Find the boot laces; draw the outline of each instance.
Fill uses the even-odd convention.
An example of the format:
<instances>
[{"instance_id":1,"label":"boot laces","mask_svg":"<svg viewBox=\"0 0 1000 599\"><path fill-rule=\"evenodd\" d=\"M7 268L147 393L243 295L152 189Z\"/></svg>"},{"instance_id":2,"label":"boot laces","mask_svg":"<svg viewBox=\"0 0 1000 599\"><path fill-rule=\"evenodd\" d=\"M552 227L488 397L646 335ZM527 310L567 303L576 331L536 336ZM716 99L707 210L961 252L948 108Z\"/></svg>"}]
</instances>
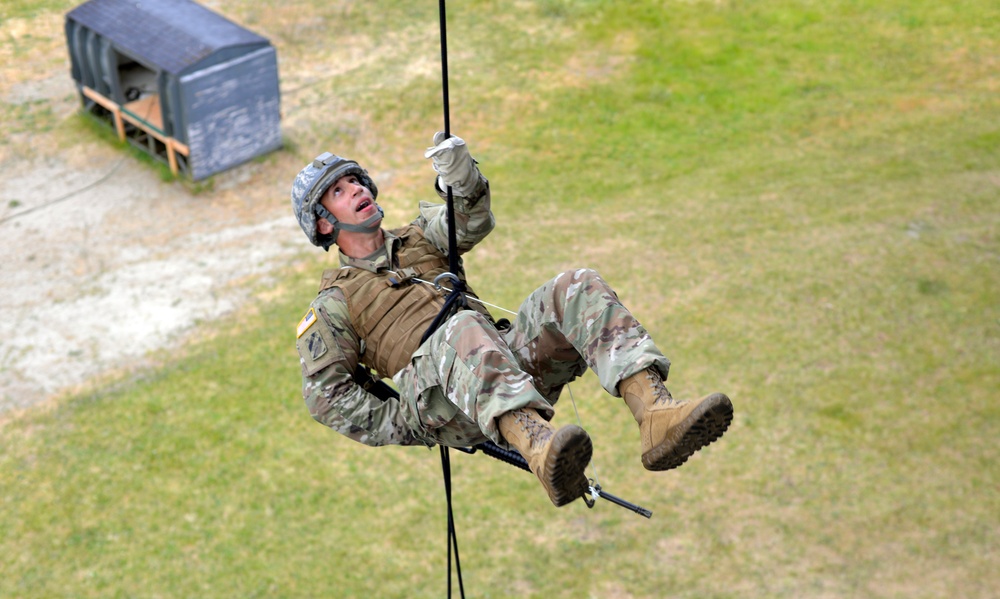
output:
<instances>
[{"instance_id":1,"label":"boot laces","mask_svg":"<svg viewBox=\"0 0 1000 599\"><path fill-rule=\"evenodd\" d=\"M551 427L545 422L534 418L530 415L521 411L514 412L516 421L522 430L526 432L529 442L532 447L536 447L548 441L553 432Z\"/></svg>"},{"instance_id":2,"label":"boot laces","mask_svg":"<svg viewBox=\"0 0 1000 599\"><path fill-rule=\"evenodd\" d=\"M654 405L672 405L676 403L668 389L665 386L659 372L654 369L648 369L647 374L654 397Z\"/></svg>"}]
</instances>

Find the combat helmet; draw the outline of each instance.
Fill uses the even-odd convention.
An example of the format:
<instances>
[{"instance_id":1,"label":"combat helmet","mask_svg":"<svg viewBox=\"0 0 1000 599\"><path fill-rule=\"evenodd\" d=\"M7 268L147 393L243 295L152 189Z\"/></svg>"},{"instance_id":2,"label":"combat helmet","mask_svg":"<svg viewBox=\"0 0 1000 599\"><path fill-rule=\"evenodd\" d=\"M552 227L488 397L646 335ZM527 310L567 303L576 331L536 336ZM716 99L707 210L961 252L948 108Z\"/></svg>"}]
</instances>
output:
<instances>
[{"instance_id":1,"label":"combat helmet","mask_svg":"<svg viewBox=\"0 0 1000 599\"><path fill-rule=\"evenodd\" d=\"M371 233L378 230L380 221L384 214L382 208L378 206L378 212L360 225L341 223L319 202L329 186L345 175L355 175L361 184L370 190L374 199L377 199L378 191L374 182L368 174L357 162L340 157L325 151L299 172L293 183L291 197L293 211L303 231L311 243L328 251L330 246L335 243L340 230ZM334 231L328 235L320 234L316 226L317 218L326 218L334 227Z\"/></svg>"}]
</instances>

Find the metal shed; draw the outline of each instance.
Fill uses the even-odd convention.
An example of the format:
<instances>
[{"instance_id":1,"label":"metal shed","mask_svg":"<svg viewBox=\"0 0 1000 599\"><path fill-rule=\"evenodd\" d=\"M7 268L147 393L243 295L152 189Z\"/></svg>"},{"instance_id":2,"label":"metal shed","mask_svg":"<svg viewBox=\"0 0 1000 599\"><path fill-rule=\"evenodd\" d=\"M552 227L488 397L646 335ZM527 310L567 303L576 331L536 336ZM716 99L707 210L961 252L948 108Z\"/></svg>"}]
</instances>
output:
<instances>
[{"instance_id":1,"label":"metal shed","mask_svg":"<svg viewBox=\"0 0 1000 599\"><path fill-rule=\"evenodd\" d=\"M121 138L167 162L175 174L182 171L196 181L281 147L279 90L276 51L267 39L190 0L90 0L67 13L65 26L73 76L85 108L110 120Z\"/></svg>"}]
</instances>

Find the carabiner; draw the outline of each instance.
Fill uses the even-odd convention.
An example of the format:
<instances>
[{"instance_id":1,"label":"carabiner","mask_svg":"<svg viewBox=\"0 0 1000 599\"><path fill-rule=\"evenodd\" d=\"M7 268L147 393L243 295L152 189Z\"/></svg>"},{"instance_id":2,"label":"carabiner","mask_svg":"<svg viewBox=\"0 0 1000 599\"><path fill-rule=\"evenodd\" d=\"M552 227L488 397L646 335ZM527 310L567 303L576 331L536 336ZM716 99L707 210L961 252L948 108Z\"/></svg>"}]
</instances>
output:
<instances>
[{"instance_id":1,"label":"carabiner","mask_svg":"<svg viewBox=\"0 0 1000 599\"><path fill-rule=\"evenodd\" d=\"M445 272L437 276L433 281L435 289L440 290L442 289L441 280L444 279L448 279L452 281L455 285L461 285L461 280L454 273L450 272Z\"/></svg>"}]
</instances>

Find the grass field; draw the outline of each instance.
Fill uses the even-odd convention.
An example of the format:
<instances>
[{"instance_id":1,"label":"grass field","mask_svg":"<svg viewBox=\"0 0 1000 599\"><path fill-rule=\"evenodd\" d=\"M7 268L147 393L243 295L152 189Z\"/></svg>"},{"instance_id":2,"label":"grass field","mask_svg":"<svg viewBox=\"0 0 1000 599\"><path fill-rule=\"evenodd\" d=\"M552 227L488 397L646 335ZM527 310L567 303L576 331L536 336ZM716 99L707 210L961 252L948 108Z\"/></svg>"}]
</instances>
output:
<instances>
[{"instance_id":1,"label":"grass field","mask_svg":"<svg viewBox=\"0 0 1000 599\"><path fill-rule=\"evenodd\" d=\"M654 474L641 469L635 423L621 401L607 397L589 373L571 389L583 423L595 440L595 464L604 487L655 512L649 521L607 503L552 508L533 477L481 456L453 455L456 515L466 591L469 597L994 597L1000 581L1000 201L1000 6L988 1L779 1L493 2L482 0L448 7L453 131L467 139L492 185L498 229L465 261L475 288L489 301L512 308L543 280L568 267L599 269L673 360L670 389L677 398L725 390L737 409L728 435L674 472ZM329 258L304 247L279 284L260 288L251 309L205 326L197 342L148 369L8 419L0 427L0 591L4 597L437 597L445 595L445 507L437 452L419 448L365 448L314 424L303 406L293 331ZM290 181L304 162L324 148L358 159L375 175L391 227L412 219L416 199L429 199L430 168L420 154L441 121L436 4L220 0L211 6L273 40L280 56L286 151L259 166L269 178ZM3 55L26 56L35 47L59 56L60 16L73 2L4 3ZM3 125L53 128L43 104L3 108ZM556 423L576 421L565 393ZM13 35L34 24L57 28L35 36Z\"/></svg>"}]
</instances>

